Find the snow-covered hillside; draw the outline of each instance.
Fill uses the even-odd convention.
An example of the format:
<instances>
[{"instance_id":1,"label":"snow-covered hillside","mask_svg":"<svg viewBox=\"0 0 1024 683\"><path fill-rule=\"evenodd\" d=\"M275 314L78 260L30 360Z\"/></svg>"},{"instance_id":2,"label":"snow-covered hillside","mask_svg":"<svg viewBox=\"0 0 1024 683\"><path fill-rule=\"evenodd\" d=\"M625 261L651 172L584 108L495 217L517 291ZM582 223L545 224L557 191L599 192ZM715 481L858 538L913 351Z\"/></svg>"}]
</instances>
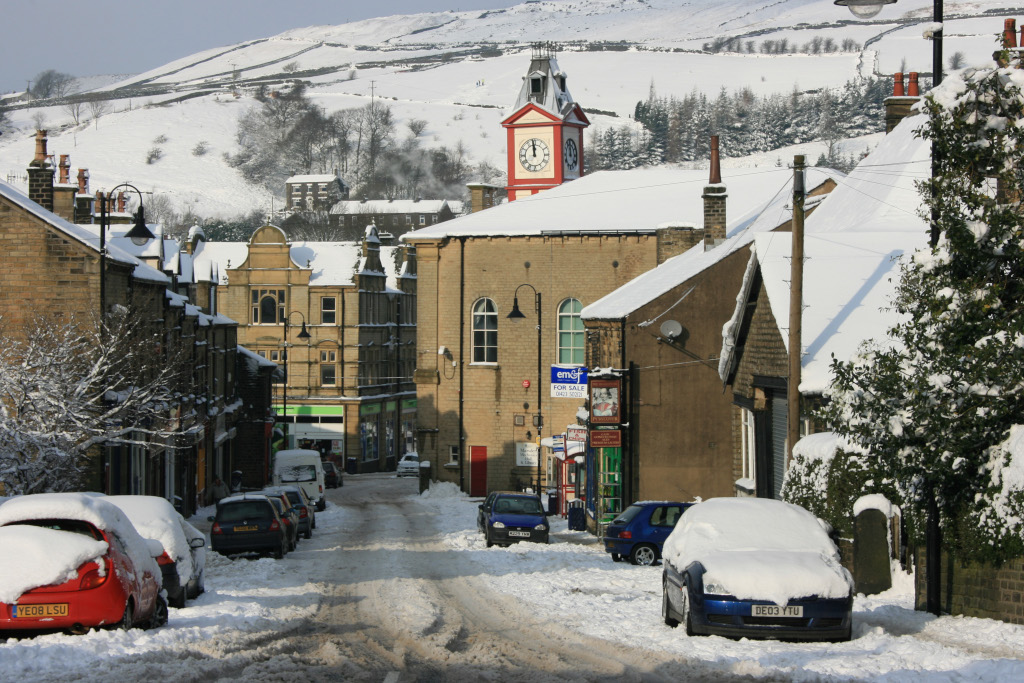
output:
<instances>
[{"instance_id":1,"label":"snow-covered hillside","mask_svg":"<svg viewBox=\"0 0 1024 683\"><path fill-rule=\"evenodd\" d=\"M235 125L261 84L273 89L297 80L308 83L308 96L327 112L363 106L373 99L392 106L400 137L409 134L403 123L415 118L428 121L420 139L423 147L463 145L472 159L504 168L505 138L499 122L514 99L529 62L529 42L554 40L559 46L559 63L568 73L573 94L590 116L594 129L628 124L636 102L646 98L653 83L659 95L685 95L696 89L709 95L746 88L758 95L839 87L851 78L900 70L931 71L930 43L921 38L921 28L931 20L931 0L901 0L865 23L826 0L555 0L525 3L505 10L444 12L382 18L341 25L294 29L266 39L207 50L115 83L98 80L84 83L91 97L108 98L110 111L95 121L86 105L76 126L67 107L56 103L14 104L8 115L13 128L0 137L0 173L18 185L34 150L32 134L39 120L49 129L51 154L70 154L73 167L89 167L94 190L129 181L146 191L165 195L179 211L192 210L198 215L228 217L256 210L270 211L274 200L268 190L246 182L224 157L236 150ZM945 53L963 52L966 65L989 61L1005 16L1016 16L1009 0L946 2ZM767 40L786 40L799 47L816 38L855 41L861 50L820 54L762 54L757 47ZM745 47L743 53L703 52L705 44L737 36ZM792 151L733 162L755 164L790 159ZM815 159L824 146L808 142L798 150ZM161 150L160 158L146 162L153 149Z\"/></svg>"}]
</instances>

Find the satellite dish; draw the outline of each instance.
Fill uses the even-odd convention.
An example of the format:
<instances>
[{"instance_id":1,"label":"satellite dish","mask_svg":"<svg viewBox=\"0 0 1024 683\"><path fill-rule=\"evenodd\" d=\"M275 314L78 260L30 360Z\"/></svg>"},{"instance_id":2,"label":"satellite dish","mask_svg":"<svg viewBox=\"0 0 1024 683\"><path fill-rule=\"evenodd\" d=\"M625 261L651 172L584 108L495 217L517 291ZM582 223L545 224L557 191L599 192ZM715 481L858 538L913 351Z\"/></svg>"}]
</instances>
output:
<instances>
[{"instance_id":1,"label":"satellite dish","mask_svg":"<svg viewBox=\"0 0 1024 683\"><path fill-rule=\"evenodd\" d=\"M683 330L682 326L678 321L672 320L668 320L663 322L660 328L660 331L663 336L671 340L679 336Z\"/></svg>"}]
</instances>

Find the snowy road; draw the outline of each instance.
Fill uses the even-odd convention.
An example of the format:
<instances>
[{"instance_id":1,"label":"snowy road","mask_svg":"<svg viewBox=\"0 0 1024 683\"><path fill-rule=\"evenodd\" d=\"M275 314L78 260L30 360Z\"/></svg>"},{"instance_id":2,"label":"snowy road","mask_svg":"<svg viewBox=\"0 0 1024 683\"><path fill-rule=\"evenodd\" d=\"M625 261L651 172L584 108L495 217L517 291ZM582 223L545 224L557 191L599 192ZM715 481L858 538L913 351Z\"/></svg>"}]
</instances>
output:
<instances>
[{"instance_id":1,"label":"snowy road","mask_svg":"<svg viewBox=\"0 0 1024 683\"><path fill-rule=\"evenodd\" d=\"M566 531L564 521L554 521L554 543L487 549L475 528L476 505L451 486L436 487L428 496L415 496L416 481L384 474L347 477L344 488L328 492L332 505L318 516L315 534L282 560L227 560L211 553L207 568L207 593L183 610L171 610L169 625L155 631L95 632L82 636L51 635L0 644L0 680L169 681L251 680L256 681L476 681L878 680L975 681L1024 680L1024 628L987 620L945 617L938 619L908 609L907 585L856 603L854 641L840 644L769 643L686 637L679 629L667 629L660 621L660 569L612 563L588 534Z\"/></svg>"}]
</instances>

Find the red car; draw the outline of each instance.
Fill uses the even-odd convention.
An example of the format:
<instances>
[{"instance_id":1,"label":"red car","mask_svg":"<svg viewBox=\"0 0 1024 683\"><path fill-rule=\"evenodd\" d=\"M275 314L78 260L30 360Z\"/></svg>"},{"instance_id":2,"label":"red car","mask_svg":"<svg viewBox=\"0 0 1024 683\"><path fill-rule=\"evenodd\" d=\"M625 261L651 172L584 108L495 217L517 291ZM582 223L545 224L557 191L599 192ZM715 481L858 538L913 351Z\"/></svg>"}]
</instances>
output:
<instances>
[{"instance_id":1,"label":"red car","mask_svg":"<svg viewBox=\"0 0 1024 683\"><path fill-rule=\"evenodd\" d=\"M0 630L12 631L59 630L82 634L93 627L148 628L164 625L167 619L167 603L160 595L161 572L154 558L162 552L162 547L141 537L121 510L99 497L76 493L30 495L14 498L0 506L0 586Z\"/></svg>"}]
</instances>

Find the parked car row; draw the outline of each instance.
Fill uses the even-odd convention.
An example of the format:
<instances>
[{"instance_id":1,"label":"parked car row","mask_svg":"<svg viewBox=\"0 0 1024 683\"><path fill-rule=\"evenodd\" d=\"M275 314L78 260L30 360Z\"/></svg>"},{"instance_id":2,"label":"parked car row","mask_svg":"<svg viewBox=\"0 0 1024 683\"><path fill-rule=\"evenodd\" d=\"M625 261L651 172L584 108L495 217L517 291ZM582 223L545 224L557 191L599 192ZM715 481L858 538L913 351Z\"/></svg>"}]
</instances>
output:
<instances>
[{"instance_id":1,"label":"parked car row","mask_svg":"<svg viewBox=\"0 0 1024 683\"><path fill-rule=\"evenodd\" d=\"M304 488L298 485L271 486L258 492L249 492L233 495L218 502L215 515L208 518L213 524L211 531L211 543L213 550L224 555L255 554L267 554L279 559L297 546L300 536L308 539L312 537L312 530L316 528L316 504L309 499Z\"/></svg>"},{"instance_id":2,"label":"parked car row","mask_svg":"<svg viewBox=\"0 0 1024 683\"><path fill-rule=\"evenodd\" d=\"M156 628L168 621L168 604L160 591L164 587L172 604L182 606L187 598L202 593L205 562L205 538L162 498L143 496L107 496L85 493L48 493L15 497L0 505L0 628L0 632L67 631L80 634L97 627Z\"/></svg>"}]
</instances>

